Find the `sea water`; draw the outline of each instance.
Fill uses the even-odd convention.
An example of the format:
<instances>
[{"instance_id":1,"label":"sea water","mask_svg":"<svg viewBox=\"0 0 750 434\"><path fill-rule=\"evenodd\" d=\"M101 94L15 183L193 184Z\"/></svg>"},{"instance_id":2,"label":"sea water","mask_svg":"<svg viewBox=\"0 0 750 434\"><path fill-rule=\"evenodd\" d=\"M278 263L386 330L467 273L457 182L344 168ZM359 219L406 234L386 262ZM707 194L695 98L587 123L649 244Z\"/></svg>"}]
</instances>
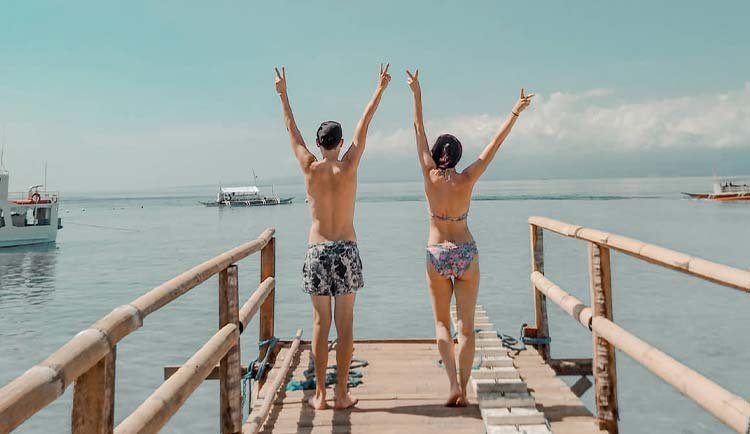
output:
<instances>
[{"instance_id":1,"label":"sea water","mask_svg":"<svg viewBox=\"0 0 750 434\"><path fill-rule=\"evenodd\" d=\"M302 262L305 254L309 217L302 185L275 186L276 194L295 197L293 205L226 209L208 208L197 203L216 195L211 187L183 188L161 191L62 195L61 212L64 227L55 245L0 250L0 385L4 385L47 356L101 316L194 265L257 236L266 226L277 228L276 335L285 339L300 327L310 339L310 299L300 291ZM719 203L683 199L679 192L710 190L710 178L647 178L641 179L490 181L478 183L468 220L480 251L481 282L479 300L501 332L517 336L522 323L533 323L528 217L535 214L621 234L743 269L750 269L750 203ZM639 261L614 251L612 261L614 318L618 324L742 397L750 398L750 295ZM359 188L355 221L367 284L357 295L354 335L360 338L432 337L434 328L424 274L427 212L420 181L400 183L362 183ZM117 348L116 423L128 415L163 382L163 366L183 363L218 329L217 282L216 277L148 317L142 328L121 341ZM621 433L687 433L732 432L718 421L619 351L617 361ZM589 300L586 243L545 232L545 272L550 279L585 302ZM163 430L169 433L218 432L218 389L216 381L207 381L196 391ZM591 335L553 303L548 304L553 357L591 357ZM31 418L17 433L68 433L72 386L64 396ZM259 261L257 254L238 263L243 303L258 283ZM242 356L245 364L257 355L257 317L242 338ZM593 389L583 397L591 409Z\"/></svg>"}]
</instances>

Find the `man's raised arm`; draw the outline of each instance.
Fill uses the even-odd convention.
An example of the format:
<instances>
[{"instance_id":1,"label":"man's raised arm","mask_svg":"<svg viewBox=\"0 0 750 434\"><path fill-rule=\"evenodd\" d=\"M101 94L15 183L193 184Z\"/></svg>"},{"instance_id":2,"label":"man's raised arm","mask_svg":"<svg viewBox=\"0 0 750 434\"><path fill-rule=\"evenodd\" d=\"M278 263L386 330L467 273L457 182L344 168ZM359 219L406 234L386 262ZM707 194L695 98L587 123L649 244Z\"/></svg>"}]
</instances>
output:
<instances>
[{"instance_id":1,"label":"man's raised arm","mask_svg":"<svg viewBox=\"0 0 750 434\"><path fill-rule=\"evenodd\" d=\"M384 68L381 63L380 68L379 82L376 90L367 106L363 115L357 125L352 143L342 159L354 163L355 166L358 165L364 151L367 133L371 121L380 102L381 98L392 77L388 73L389 63Z\"/></svg>"},{"instance_id":2,"label":"man's raised arm","mask_svg":"<svg viewBox=\"0 0 750 434\"><path fill-rule=\"evenodd\" d=\"M296 124L287 93L285 70L283 66L281 72L276 68L275 88L280 97L284 117L285 125L289 133L292 149L303 171L306 171L315 160L314 156L305 145L304 140Z\"/></svg>"}]
</instances>

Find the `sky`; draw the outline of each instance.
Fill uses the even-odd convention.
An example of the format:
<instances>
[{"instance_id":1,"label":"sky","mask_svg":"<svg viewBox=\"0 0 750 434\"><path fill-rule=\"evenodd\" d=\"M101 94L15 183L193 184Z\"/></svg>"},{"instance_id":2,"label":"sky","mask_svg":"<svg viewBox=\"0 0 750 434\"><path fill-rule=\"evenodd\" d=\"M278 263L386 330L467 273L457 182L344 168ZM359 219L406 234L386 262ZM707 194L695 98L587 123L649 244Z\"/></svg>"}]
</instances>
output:
<instances>
[{"instance_id":1,"label":"sky","mask_svg":"<svg viewBox=\"0 0 750 434\"><path fill-rule=\"evenodd\" d=\"M341 121L347 139L375 88L380 62L390 62L393 80L371 125L360 180L383 182L419 178L412 126L411 97L405 82L405 68L420 68L428 139L449 131L464 143L464 166L479 154L513 106L521 86L537 94L485 176L492 179L515 179L616 176L742 175L750 173L750 2L662 1L601 2L401 1L256 2L242 1L33 1L0 0L0 123L6 130L5 164L15 191L40 181L47 160L50 187L64 191L137 190L180 186L246 183L253 168L262 182L302 182L287 138L274 85L273 66L285 66L291 103L301 130L311 148L319 122L331 119Z\"/></svg>"}]
</instances>

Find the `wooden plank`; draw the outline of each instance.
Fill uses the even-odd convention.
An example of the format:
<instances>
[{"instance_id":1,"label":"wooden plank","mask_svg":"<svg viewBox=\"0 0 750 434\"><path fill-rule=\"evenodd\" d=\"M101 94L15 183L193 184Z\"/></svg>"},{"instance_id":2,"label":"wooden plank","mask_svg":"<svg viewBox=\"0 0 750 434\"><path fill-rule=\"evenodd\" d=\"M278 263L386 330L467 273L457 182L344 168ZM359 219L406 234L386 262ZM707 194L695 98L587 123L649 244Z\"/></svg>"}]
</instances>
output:
<instances>
[{"instance_id":1,"label":"wooden plank","mask_svg":"<svg viewBox=\"0 0 750 434\"><path fill-rule=\"evenodd\" d=\"M550 425L551 431L557 434L605 434L607 431L601 431L596 423L596 419L584 405L579 398L574 395L568 385L555 376L537 376L541 371L536 368L546 366L538 350L532 347L528 347L525 351L511 354L522 378L528 386L530 393L535 399L537 408L544 414Z\"/></svg>"},{"instance_id":2,"label":"wooden plank","mask_svg":"<svg viewBox=\"0 0 750 434\"><path fill-rule=\"evenodd\" d=\"M73 403L71 418L71 433L76 434L112 434L114 426L115 369L116 361L116 350L114 346L110 352L91 368L77 379L74 386Z\"/></svg>"},{"instance_id":3,"label":"wooden plank","mask_svg":"<svg viewBox=\"0 0 750 434\"><path fill-rule=\"evenodd\" d=\"M531 252L531 273L538 272L544 275L543 229L531 223L530 228ZM534 300L535 322L535 326L537 330L537 337L542 338L549 337L549 331L546 301L545 295L540 292L532 284L532 289ZM543 359L547 361L550 357L550 347L548 343L535 346L540 350Z\"/></svg>"},{"instance_id":4,"label":"wooden plank","mask_svg":"<svg viewBox=\"0 0 750 434\"><path fill-rule=\"evenodd\" d=\"M169 365L164 367L164 380L166 380L172 376L182 365ZM218 380L220 377L220 365L216 365L206 378L206 380ZM241 376L244 376L247 372L248 367L244 365L241 365Z\"/></svg>"},{"instance_id":5,"label":"wooden plank","mask_svg":"<svg viewBox=\"0 0 750 434\"><path fill-rule=\"evenodd\" d=\"M238 339L221 360L219 365L220 415L220 432L224 434L236 434L242 431L242 408L241 385L242 371L240 361L240 340ZM240 327L239 312L238 281L238 267L233 265L219 273L219 329L229 324L234 324Z\"/></svg>"},{"instance_id":6,"label":"wooden plank","mask_svg":"<svg viewBox=\"0 0 750 434\"><path fill-rule=\"evenodd\" d=\"M591 358L578 358L576 359L553 359L549 360L549 366L554 370L557 375L568 376L578 376L593 375L593 362Z\"/></svg>"},{"instance_id":7,"label":"wooden plank","mask_svg":"<svg viewBox=\"0 0 750 434\"><path fill-rule=\"evenodd\" d=\"M115 429L115 434L146 433L154 433L159 431L169 420L191 394L203 381L213 368L237 341L240 335L238 325L230 324L224 327L203 345L170 379L166 381L155 391L132 413L123 420Z\"/></svg>"},{"instance_id":8,"label":"wooden plank","mask_svg":"<svg viewBox=\"0 0 750 434\"><path fill-rule=\"evenodd\" d=\"M265 299L260 308L259 335L259 340L264 341L269 339L274 336L275 324L275 287ZM261 252L261 263L260 280L261 284L268 277L275 277L275 238L271 238ZM265 357L268 347L264 346L259 349L259 354L258 359L261 360ZM261 387L266 379L260 379Z\"/></svg>"},{"instance_id":9,"label":"wooden plank","mask_svg":"<svg viewBox=\"0 0 750 434\"><path fill-rule=\"evenodd\" d=\"M533 408L527 408L486 408L481 409L482 416L488 426L495 425L546 424L544 414Z\"/></svg>"},{"instance_id":10,"label":"wooden plank","mask_svg":"<svg viewBox=\"0 0 750 434\"><path fill-rule=\"evenodd\" d=\"M499 408L522 407L530 407L535 408L536 404L534 398L527 392L510 392L506 393L489 392L477 394L477 401L480 408Z\"/></svg>"},{"instance_id":11,"label":"wooden plank","mask_svg":"<svg viewBox=\"0 0 750 434\"><path fill-rule=\"evenodd\" d=\"M615 347L605 339L599 336L596 332L592 331L593 353L593 374L595 381L595 403L597 410L597 420L600 428L611 434L618 434L618 427L619 413L617 399L617 386L615 352ZM589 266L592 312L592 318L602 317L611 321L613 319L611 285L610 253L609 249L590 242L588 246L589 256Z\"/></svg>"},{"instance_id":12,"label":"wooden plank","mask_svg":"<svg viewBox=\"0 0 750 434\"><path fill-rule=\"evenodd\" d=\"M475 395L469 392L470 406L465 408L446 408L444 404L448 391L448 383L443 369L436 364L440 356L434 341L419 343L395 343L377 342L371 344L356 342L354 357L369 360L369 366L357 369L363 374L363 383L350 390L360 400L355 409L340 411L314 411L304 401L311 391L287 391L282 389L276 399L261 433L289 433L294 432L319 433L415 433L442 434L454 433L483 434L485 430ZM310 345L305 343L301 348L292 376L296 379L304 379L303 372L307 368L310 357ZM270 372L268 383L258 393L264 397L269 395L271 379L276 378L276 372ZM329 404L333 405L333 393L329 392ZM256 404L253 414L259 410ZM334 352L329 357L334 360Z\"/></svg>"},{"instance_id":13,"label":"wooden plank","mask_svg":"<svg viewBox=\"0 0 750 434\"><path fill-rule=\"evenodd\" d=\"M750 271L740 269L716 263L634 239L618 235L566 223L547 218L533 216L528 219L530 224L539 226L562 235L592 242L607 248L611 248L647 262L705 279L709 281L750 293Z\"/></svg>"}]
</instances>

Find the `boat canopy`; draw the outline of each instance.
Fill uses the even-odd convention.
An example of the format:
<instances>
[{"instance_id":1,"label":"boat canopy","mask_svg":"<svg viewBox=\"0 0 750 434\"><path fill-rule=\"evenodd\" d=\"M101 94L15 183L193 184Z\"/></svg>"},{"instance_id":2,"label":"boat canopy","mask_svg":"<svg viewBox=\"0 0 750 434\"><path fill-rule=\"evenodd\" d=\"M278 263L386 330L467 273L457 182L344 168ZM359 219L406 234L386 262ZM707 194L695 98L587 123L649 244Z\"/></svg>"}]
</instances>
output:
<instances>
[{"instance_id":1,"label":"boat canopy","mask_svg":"<svg viewBox=\"0 0 750 434\"><path fill-rule=\"evenodd\" d=\"M233 187L221 188L220 191L221 195L228 194L252 195L259 193L259 189L255 186L247 186L243 187Z\"/></svg>"}]
</instances>

